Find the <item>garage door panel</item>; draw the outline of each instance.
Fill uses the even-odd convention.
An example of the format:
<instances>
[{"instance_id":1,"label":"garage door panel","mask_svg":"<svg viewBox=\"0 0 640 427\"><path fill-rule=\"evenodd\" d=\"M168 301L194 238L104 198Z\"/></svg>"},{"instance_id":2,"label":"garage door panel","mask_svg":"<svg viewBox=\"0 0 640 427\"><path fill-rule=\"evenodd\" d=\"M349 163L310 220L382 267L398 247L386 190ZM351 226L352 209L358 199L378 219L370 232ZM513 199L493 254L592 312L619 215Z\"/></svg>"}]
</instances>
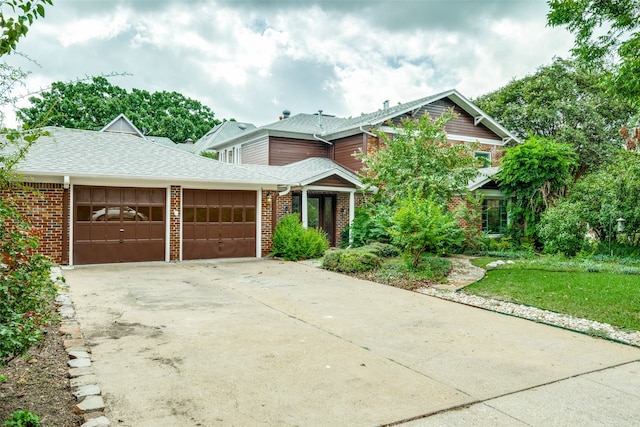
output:
<instances>
[{"instance_id":1,"label":"garage door panel","mask_svg":"<svg viewBox=\"0 0 640 427\"><path fill-rule=\"evenodd\" d=\"M165 241L166 225L164 219L166 206L165 189L107 187L74 186L74 201L76 214L74 228L74 264L126 262L165 260Z\"/></svg>"},{"instance_id":2,"label":"garage door panel","mask_svg":"<svg viewBox=\"0 0 640 427\"><path fill-rule=\"evenodd\" d=\"M256 253L256 224L255 220L256 202L256 191L192 190L184 189L183 194L183 259L199 259L233 257L253 257ZM201 214L200 208L205 209Z\"/></svg>"}]
</instances>

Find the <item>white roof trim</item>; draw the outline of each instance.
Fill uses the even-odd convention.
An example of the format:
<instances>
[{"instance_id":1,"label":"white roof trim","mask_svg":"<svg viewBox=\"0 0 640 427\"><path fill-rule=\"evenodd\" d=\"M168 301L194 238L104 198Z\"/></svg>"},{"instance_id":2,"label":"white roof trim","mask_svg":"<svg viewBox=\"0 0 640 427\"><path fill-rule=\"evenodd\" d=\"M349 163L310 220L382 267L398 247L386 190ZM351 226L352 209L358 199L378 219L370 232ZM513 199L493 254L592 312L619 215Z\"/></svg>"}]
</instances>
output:
<instances>
[{"instance_id":1,"label":"white roof trim","mask_svg":"<svg viewBox=\"0 0 640 427\"><path fill-rule=\"evenodd\" d=\"M144 139L146 139L146 138L142 132L122 113L121 113L114 119L100 130L100 132L107 132L109 127L110 127L118 121L122 119L123 120L133 128L138 136ZM125 132L120 132L123 133Z\"/></svg>"},{"instance_id":2,"label":"white roof trim","mask_svg":"<svg viewBox=\"0 0 640 427\"><path fill-rule=\"evenodd\" d=\"M334 175L336 175L345 180L353 184L359 188L364 188L363 184L355 180L350 176L338 169L332 169L323 172L319 174L301 181L299 184L303 186L306 186L313 183Z\"/></svg>"}]
</instances>

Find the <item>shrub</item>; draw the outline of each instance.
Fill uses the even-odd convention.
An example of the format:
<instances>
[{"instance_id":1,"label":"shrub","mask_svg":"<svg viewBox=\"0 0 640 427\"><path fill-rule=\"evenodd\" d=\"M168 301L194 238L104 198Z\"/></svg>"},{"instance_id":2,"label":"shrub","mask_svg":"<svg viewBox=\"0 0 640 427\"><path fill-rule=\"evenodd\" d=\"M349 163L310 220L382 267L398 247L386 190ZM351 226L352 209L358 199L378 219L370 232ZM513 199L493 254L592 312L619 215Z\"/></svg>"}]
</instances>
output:
<instances>
[{"instance_id":1,"label":"shrub","mask_svg":"<svg viewBox=\"0 0 640 427\"><path fill-rule=\"evenodd\" d=\"M38 415L26 410L20 411L15 411L8 420L3 423L2 427L40 427L40 420Z\"/></svg>"},{"instance_id":2,"label":"shrub","mask_svg":"<svg viewBox=\"0 0 640 427\"><path fill-rule=\"evenodd\" d=\"M580 213L580 205L574 202L562 201L555 206L542 213L537 231L540 241L544 247L544 252L551 253L561 253L569 256L573 256L582 250L585 246L585 241L586 225L582 219Z\"/></svg>"},{"instance_id":3,"label":"shrub","mask_svg":"<svg viewBox=\"0 0 640 427\"><path fill-rule=\"evenodd\" d=\"M452 214L443 207L430 200L425 200L418 197L411 196L400 201L398 209L393 216L392 221L391 234L394 244L402 249L410 266L417 268L421 254L427 252L440 254L461 249L464 238L461 230Z\"/></svg>"},{"instance_id":4,"label":"shrub","mask_svg":"<svg viewBox=\"0 0 640 427\"><path fill-rule=\"evenodd\" d=\"M397 256L401 253L398 248L391 244L378 242L373 242L361 248L370 251L383 258L393 257Z\"/></svg>"},{"instance_id":5,"label":"shrub","mask_svg":"<svg viewBox=\"0 0 640 427\"><path fill-rule=\"evenodd\" d=\"M50 304L56 292L55 284L50 277L51 263L43 256L37 253L38 243L37 233L30 224L25 221L15 207L11 205L4 199L0 199L0 365L5 364L14 357L24 353L42 337L41 328L48 323L51 318Z\"/></svg>"},{"instance_id":6,"label":"shrub","mask_svg":"<svg viewBox=\"0 0 640 427\"><path fill-rule=\"evenodd\" d=\"M299 221L297 214L291 214L282 218L275 229L273 237L273 250L272 255L281 257L286 260L295 261L321 257L329 247L329 243L324 233L320 230L312 228L304 229Z\"/></svg>"},{"instance_id":7,"label":"shrub","mask_svg":"<svg viewBox=\"0 0 640 427\"><path fill-rule=\"evenodd\" d=\"M355 249L339 250L328 252L323 259L322 267L328 270L346 273L360 273L372 270L379 267L382 263L381 257L364 247Z\"/></svg>"}]
</instances>

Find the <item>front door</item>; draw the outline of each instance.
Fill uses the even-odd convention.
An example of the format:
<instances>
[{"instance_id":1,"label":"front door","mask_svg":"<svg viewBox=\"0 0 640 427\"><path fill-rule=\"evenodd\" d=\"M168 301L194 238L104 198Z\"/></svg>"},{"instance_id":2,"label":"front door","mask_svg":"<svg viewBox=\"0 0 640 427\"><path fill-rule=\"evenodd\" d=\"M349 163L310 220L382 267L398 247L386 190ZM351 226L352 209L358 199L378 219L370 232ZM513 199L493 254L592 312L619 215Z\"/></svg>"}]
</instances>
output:
<instances>
[{"instance_id":1,"label":"front door","mask_svg":"<svg viewBox=\"0 0 640 427\"><path fill-rule=\"evenodd\" d=\"M308 226L321 229L326 233L331 246L335 245L335 195L327 195L309 194L307 198L307 210Z\"/></svg>"}]
</instances>

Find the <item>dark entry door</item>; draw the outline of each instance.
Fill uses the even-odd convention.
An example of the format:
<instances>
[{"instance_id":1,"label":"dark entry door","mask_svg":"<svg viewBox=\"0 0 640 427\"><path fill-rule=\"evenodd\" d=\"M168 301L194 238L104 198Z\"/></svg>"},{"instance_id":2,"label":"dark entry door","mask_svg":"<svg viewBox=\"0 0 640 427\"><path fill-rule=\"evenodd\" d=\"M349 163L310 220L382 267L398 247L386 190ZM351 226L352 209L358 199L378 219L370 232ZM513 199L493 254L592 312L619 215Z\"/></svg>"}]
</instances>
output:
<instances>
[{"instance_id":1,"label":"dark entry door","mask_svg":"<svg viewBox=\"0 0 640 427\"><path fill-rule=\"evenodd\" d=\"M307 210L308 226L310 227L322 229L327 235L331 246L335 246L335 195L327 195L309 194L307 198Z\"/></svg>"},{"instance_id":2,"label":"dark entry door","mask_svg":"<svg viewBox=\"0 0 640 427\"><path fill-rule=\"evenodd\" d=\"M85 186L74 186L74 264L83 264L150 261L163 261L165 257L165 209L166 201L164 188L132 188Z\"/></svg>"},{"instance_id":3,"label":"dark entry door","mask_svg":"<svg viewBox=\"0 0 640 427\"><path fill-rule=\"evenodd\" d=\"M256 203L257 195L255 191L196 190L184 189L183 194L183 260L241 257L256 257Z\"/></svg>"}]
</instances>

